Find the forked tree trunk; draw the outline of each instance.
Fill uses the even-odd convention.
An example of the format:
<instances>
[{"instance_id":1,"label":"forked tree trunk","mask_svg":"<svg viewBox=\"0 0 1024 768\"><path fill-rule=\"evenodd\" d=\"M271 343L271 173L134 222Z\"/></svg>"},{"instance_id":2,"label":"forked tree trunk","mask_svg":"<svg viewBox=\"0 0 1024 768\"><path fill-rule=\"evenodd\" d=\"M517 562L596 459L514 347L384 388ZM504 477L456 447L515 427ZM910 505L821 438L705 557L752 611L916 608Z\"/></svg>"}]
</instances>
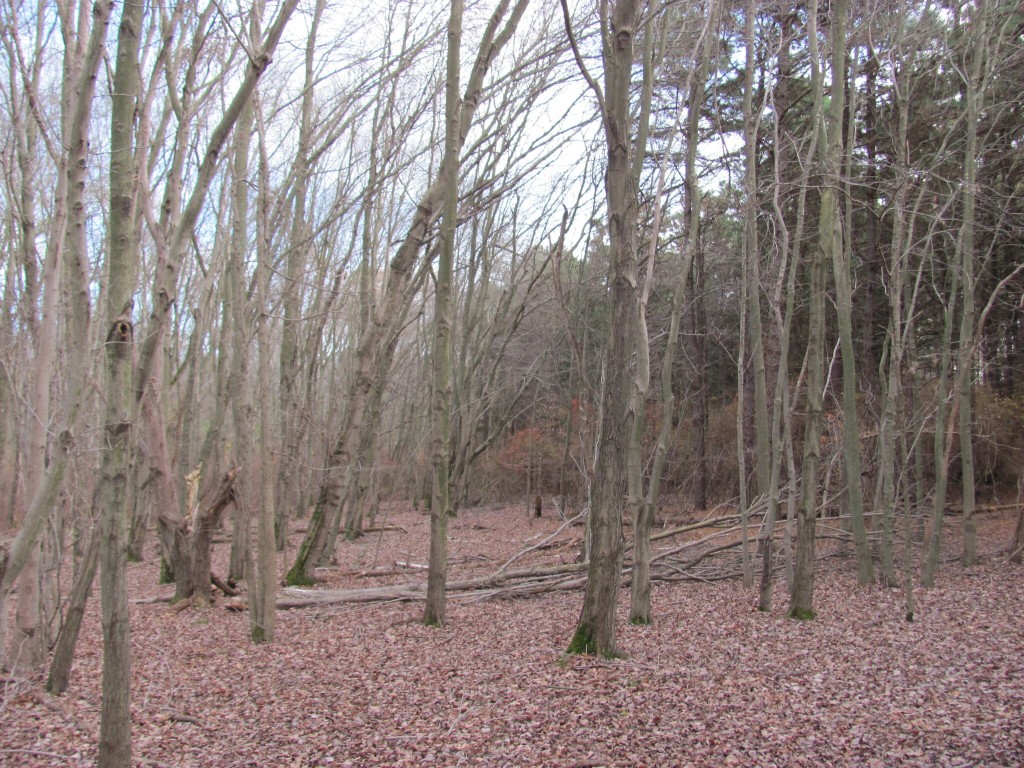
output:
<instances>
[{"instance_id":1,"label":"forked tree trunk","mask_svg":"<svg viewBox=\"0 0 1024 768\"><path fill-rule=\"evenodd\" d=\"M880 371L880 381L884 382L878 445L881 516L881 537L879 545L879 579L884 586L893 587L898 583L894 560L895 506L899 491L897 485L899 463L897 459L898 434L902 435L906 411L903 388L906 329L912 324L910 318L904 319L907 309L904 305L905 281L914 221L907 210L909 167L907 136L909 121L910 74L912 69L912 57L902 50L905 32L905 4L901 2L897 12L897 50L903 58L895 78L897 134L894 170L900 183L893 200L894 211L888 287L889 305L888 354L883 358L889 371L885 374ZM908 536L905 541L905 564L910 562L913 540ZM907 455L901 455L902 465L906 471ZM909 479L903 479L904 486L909 490ZM910 515L909 505L904 514Z\"/></svg>"},{"instance_id":2,"label":"forked tree trunk","mask_svg":"<svg viewBox=\"0 0 1024 768\"><path fill-rule=\"evenodd\" d=\"M795 225L791 236L781 201L781 193L785 163L777 155L774 168L773 203L776 226L780 234L780 253L782 258L773 295L778 339L778 361L772 411L772 453L765 519L757 550L761 559L761 575L759 591L759 610L767 612L772 610L773 540L781 503L780 486L783 462L788 459L787 475L793 478L791 401L788 367L796 293L796 278L802 268L803 258L802 244L806 218L806 204L810 183L811 159L816 156L818 133L811 127L805 159L798 165L804 169L800 175ZM787 583L792 584L791 536L788 529L783 531L783 547L786 557ZM787 43L779 64L780 75L788 71L790 53ZM778 153L784 153L781 127L776 123L775 145ZM790 519L795 489L791 487L786 500ZM775 110L784 112L789 104L779 105L776 99ZM811 81L811 88L820 90L820 82Z\"/></svg>"}]
</instances>

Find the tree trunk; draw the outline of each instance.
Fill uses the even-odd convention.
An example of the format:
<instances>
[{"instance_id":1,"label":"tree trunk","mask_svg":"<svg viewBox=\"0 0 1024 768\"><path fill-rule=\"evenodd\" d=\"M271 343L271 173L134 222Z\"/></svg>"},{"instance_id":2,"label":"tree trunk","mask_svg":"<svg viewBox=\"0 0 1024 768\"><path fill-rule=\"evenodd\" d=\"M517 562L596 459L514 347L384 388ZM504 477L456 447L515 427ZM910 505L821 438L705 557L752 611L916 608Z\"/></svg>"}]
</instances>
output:
<instances>
[{"instance_id":1,"label":"tree trunk","mask_svg":"<svg viewBox=\"0 0 1024 768\"><path fill-rule=\"evenodd\" d=\"M101 603L103 633L102 700L100 722L98 765L102 768L131 768L130 680L131 650L127 594L128 468L131 447L131 406L133 327L130 313L139 253L135 228L135 167L133 157L133 120L139 88L139 50L144 8L140 3L125 5L119 27L111 115L110 207L105 315L109 329L106 338L105 416L107 449L102 454L98 500L99 512Z\"/></svg>"},{"instance_id":2,"label":"tree trunk","mask_svg":"<svg viewBox=\"0 0 1024 768\"><path fill-rule=\"evenodd\" d=\"M838 206L833 215L837 219L831 249L833 276L836 293L835 303L842 361L844 475L846 483L846 499L857 556L858 584L867 585L874 582L873 564L864 521L861 468L860 433L857 399L858 392L856 358L854 342L852 284L850 259L848 253L850 234L844 235ZM830 31L832 54L831 118L834 122L832 129L838 134L827 149L831 157L825 161L835 169L835 194L837 198L841 190L849 188L849 180L843 185L840 177L849 171L848 164L843 162L842 129L846 84L846 0L832 4L832 27ZM844 203L847 211L853 202L848 197ZM852 133L849 141L855 141Z\"/></svg>"},{"instance_id":3,"label":"tree trunk","mask_svg":"<svg viewBox=\"0 0 1024 768\"><path fill-rule=\"evenodd\" d=\"M278 473L275 508L275 530L277 549L282 552L286 546L289 516L293 516L296 504L298 456L303 434L297 390L299 336L301 312L302 277L310 247L306 207L308 181L310 172L309 152L312 132L315 89L314 69L317 37L327 0L317 0L306 42L303 86L295 172L296 180L285 279L282 286L281 302L283 309L279 363L279 382L281 418L281 458Z\"/></svg>"},{"instance_id":4,"label":"tree trunk","mask_svg":"<svg viewBox=\"0 0 1024 768\"><path fill-rule=\"evenodd\" d=\"M630 621L637 624L649 624L651 619L650 570L650 532L653 525L656 501L649 505L645 499L643 477L643 445L646 426L645 411L650 378L650 346L646 317L661 211L661 192L659 188L655 203L655 223L652 234L647 273L637 291L633 349L636 360L630 388L630 399L628 410L632 416L626 455L627 483L626 514L632 519L634 539L634 562L632 571ZM654 2L647 2L648 22L643 33L642 80L635 146L631 149L630 194L639 189L649 128L653 83L655 72L655 33ZM639 253L637 253L637 276L639 280ZM657 489L649 487L656 499ZM652 479L661 480L659 471Z\"/></svg>"},{"instance_id":5,"label":"tree trunk","mask_svg":"<svg viewBox=\"0 0 1024 768\"><path fill-rule=\"evenodd\" d=\"M249 160L254 118L253 97L246 102L235 127L231 206L231 234L226 278L227 298L231 309L232 329L232 359L228 389L230 393L234 436L233 446L234 466L241 468L234 511L228 577L239 581L247 578L246 565L251 556L250 507L248 491L250 462L246 461L252 446L252 401L249 383L250 310L246 290L245 258L249 250ZM258 33L250 37L253 45L258 44ZM269 466L261 469L261 474L272 470ZM272 429L272 422L263 426Z\"/></svg>"},{"instance_id":6,"label":"tree trunk","mask_svg":"<svg viewBox=\"0 0 1024 768\"><path fill-rule=\"evenodd\" d=\"M977 153L979 119L983 105L985 71L987 67L987 10L985 0L975 0L973 11L979 18L971 18L970 66L965 85L966 115L966 140L963 159L964 175L962 190L963 213L959 245L961 258L963 303L959 339L957 388L959 400L959 435L960 441L963 539L962 563L965 567L974 565L977 557L977 529L974 517L975 501L975 474L973 450L973 409L975 309L975 230L978 162Z\"/></svg>"},{"instance_id":7,"label":"tree trunk","mask_svg":"<svg viewBox=\"0 0 1024 768\"><path fill-rule=\"evenodd\" d=\"M88 258L85 252L83 196L87 169L88 142L93 96L110 14L109 2L96 2L92 16L93 23L87 45L71 55L62 100L62 136L67 148L60 158L54 207L44 263L42 317L38 327L36 364L30 401L33 412L26 471L28 479L25 497L28 504L4 563L0 563L0 610L6 610L6 595L15 581L20 584L14 649L23 664L39 666L45 658L45 630L40 619L40 537L57 499L71 449L78 412L85 393L89 355L89 327ZM71 297L66 343L68 347L67 383L57 445L47 452L47 433L50 413L49 390L57 348L58 308L62 289ZM0 655L5 651L5 633L0 631ZM61 271L68 275L68 284L61 288ZM35 318L35 306L28 308L29 317ZM34 246L24 242L23 250Z\"/></svg>"},{"instance_id":8,"label":"tree trunk","mask_svg":"<svg viewBox=\"0 0 1024 768\"><path fill-rule=\"evenodd\" d=\"M744 215L743 241L744 247L744 268L748 334L754 394L753 408L756 461L757 495L765 495L769 492L771 451L767 405L767 388L760 299L761 287L757 223L757 155L758 127L761 111L760 104L755 115L753 102L755 57L755 36L756 2L748 0L745 11L745 70L743 99L745 172L743 211ZM747 506L742 507L743 518L741 555L744 585L748 587L754 582L748 545ZM745 472L741 471L741 499L745 489ZM738 420L745 417L738 406ZM741 456L745 449L740 445Z\"/></svg>"},{"instance_id":9,"label":"tree trunk","mask_svg":"<svg viewBox=\"0 0 1024 768\"><path fill-rule=\"evenodd\" d=\"M449 458L451 434L450 425L450 410L452 390L451 329L453 267L458 218L459 156L460 149L459 134L460 52L463 10L462 0L452 0L448 25L445 99L446 135L440 178L444 187L440 235L441 244L437 270L434 309L434 332L432 350L432 378L431 433L433 480L430 547L427 592L423 621L427 626L443 626L446 617L445 589L447 574L447 523L452 503Z\"/></svg>"},{"instance_id":10,"label":"tree trunk","mask_svg":"<svg viewBox=\"0 0 1024 768\"><path fill-rule=\"evenodd\" d=\"M897 121L896 152L894 171L899 182L893 200L894 215L891 240L888 293L889 299L888 354L882 357L888 368L887 376L880 371L879 380L883 383L878 446L881 515L880 566L879 580L883 585L892 587L898 584L894 561L895 506L898 493L897 482L897 435L904 435L906 407L903 391L905 337L913 320L908 317L904 326L904 306L905 278L913 229L913 219L907 209L909 170L908 142L910 78L912 69L912 58L903 52L907 6L901 2L898 8L896 50L898 56L907 56L900 63L894 82ZM909 563L912 541L909 535L905 542L905 563ZM902 456L905 471L907 457ZM909 490L909 478L904 483Z\"/></svg>"},{"instance_id":11,"label":"tree trunk","mask_svg":"<svg viewBox=\"0 0 1024 768\"><path fill-rule=\"evenodd\" d=\"M686 289L692 277L694 261L698 248L700 213L700 196L696 168L697 139L700 114L710 62L710 52L719 5L713 1L708 9L707 21L701 33L702 53L698 67L687 74L686 131L684 221L684 241L677 281L672 293L672 309L662 366L661 386L662 410L658 439L651 462L651 467L646 496L634 514L634 543L631 591L630 622L636 624L649 624L651 620L650 534L658 502L662 477L672 431L674 412L673 373L682 314L686 299ZM660 228L668 159L672 152L663 153L655 200L654 226L650 235L650 250L647 256L648 269L641 301L641 312L646 315L647 296L651 283L651 270L655 261ZM648 28L645 41L645 73L654 69L655 63L652 53L646 49L654 29ZM639 184L639 167L635 159L645 151L638 143L634 163L634 183ZM669 148L673 144L682 114L681 108L669 138ZM634 434L637 443L641 437L642 424L638 422Z\"/></svg>"},{"instance_id":12,"label":"tree trunk","mask_svg":"<svg viewBox=\"0 0 1024 768\"><path fill-rule=\"evenodd\" d=\"M638 300L638 261L636 231L638 204L636 186L632 184L629 98L635 34L641 4L636 0L619 0L603 20L608 35L603 41L604 95L587 72L577 49L577 61L602 104L608 160L605 179L610 245L609 285L610 319L602 363L602 388L600 404L600 423L590 517L592 545L582 611L568 651L612 657L617 655L615 636L616 606L623 552L622 514L627 490L626 466L628 445L638 415L627 407L639 361L634 346L639 323ZM572 32L565 0L561 3L568 31ZM602 4L602 15L609 12Z\"/></svg>"},{"instance_id":13,"label":"tree trunk","mask_svg":"<svg viewBox=\"0 0 1024 768\"><path fill-rule=\"evenodd\" d=\"M810 268L807 359L807 401L800 503L793 579L789 615L794 618L809 619L814 617L813 600L818 469L820 458L820 440L824 378L825 273L831 250L841 246L841 233L836 208L836 193L837 165L841 148L841 111L837 122L834 111L825 142L818 139L826 147L824 157L826 163L819 215L818 238ZM816 0L811 0L808 10L807 33L813 82L819 84L814 93L815 101L811 124L822 138L825 134L824 119L821 108L822 103L820 65L817 40L818 5ZM844 52L833 49L833 66L836 56L843 57Z\"/></svg>"},{"instance_id":14,"label":"tree trunk","mask_svg":"<svg viewBox=\"0 0 1024 768\"><path fill-rule=\"evenodd\" d=\"M46 686L47 691L54 695L61 695L66 691L69 681L71 669L82 620L98 566L101 536L95 528L91 534L70 595L64 621L59 633L50 666Z\"/></svg>"},{"instance_id":15,"label":"tree trunk","mask_svg":"<svg viewBox=\"0 0 1024 768\"><path fill-rule=\"evenodd\" d=\"M790 487L787 497L787 526L783 533L783 548L786 556L787 584L792 587L791 535L788 529L794 504L795 476L792 443L792 412L788 368L796 294L796 280L803 264L802 248L806 218L806 204L810 183L811 160L816 156L818 133L812 128L808 137L806 156L799 165L804 169L800 175L795 225L791 236L782 202L783 175L787 168L785 158L789 135L783 140L782 127L776 123L775 145L777 149L772 198L776 227L780 235L779 251L782 257L775 286L772 305L775 309L775 323L778 340L778 356L772 412L772 453L766 512L758 549L761 560L761 578L759 590L759 610L766 612L772 610L772 544L781 501L780 486L783 462L787 460L787 475L790 479ZM789 33L785 32L788 41L780 57L780 80L790 75ZM776 94L774 107L784 113L789 105L788 100L780 105ZM791 99L788 88L783 96ZM820 89L820 82L811 85Z\"/></svg>"}]
</instances>

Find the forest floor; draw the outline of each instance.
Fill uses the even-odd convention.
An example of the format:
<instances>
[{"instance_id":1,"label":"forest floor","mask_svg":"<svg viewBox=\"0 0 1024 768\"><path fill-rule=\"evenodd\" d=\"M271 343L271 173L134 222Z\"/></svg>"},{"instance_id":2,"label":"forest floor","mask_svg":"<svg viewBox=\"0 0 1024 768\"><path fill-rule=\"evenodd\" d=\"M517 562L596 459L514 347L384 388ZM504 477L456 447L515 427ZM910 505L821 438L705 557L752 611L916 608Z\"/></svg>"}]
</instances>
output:
<instances>
[{"instance_id":1,"label":"forest floor","mask_svg":"<svg viewBox=\"0 0 1024 768\"><path fill-rule=\"evenodd\" d=\"M915 621L905 622L902 591L856 587L851 559L823 559L815 589L816 621L787 620L784 584L777 584L773 612L756 611L756 592L737 581L655 583L653 625L628 625L628 589L621 592L618 638L626 658L615 660L563 656L582 605L580 590L553 592L529 598L484 600L470 593L449 596L447 627L430 629L421 624L422 602L331 605L278 612L277 642L259 647L248 642L247 614L226 611L223 604L177 611L165 603L139 602L171 593L158 583L156 559L130 566L133 663L133 751L136 766L550 766L560 768L627 766L1005 766L1024 765L1024 568L1005 564L1013 527L1012 512L979 515L982 564L968 569L946 562L933 590L915 589ZM92 600L83 629L69 691L58 699L43 694L43 677L7 677L0 688L0 766L94 766L99 717L101 646L97 600ZM422 581L428 548L428 516L395 505L381 522L400 527L337 546L338 567L317 572L325 587L333 589ZM466 509L449 525L452 579L491 574L510 557L560 527L551 513L532 521L520 506ZM515 565L572 562L582 528L565 528L554 546L528 554ZM950 557L957 552L958 517L946 526L944 549ZM214 562L222 576L228 547L220 544Z\"/></svg>"}]
</instances>

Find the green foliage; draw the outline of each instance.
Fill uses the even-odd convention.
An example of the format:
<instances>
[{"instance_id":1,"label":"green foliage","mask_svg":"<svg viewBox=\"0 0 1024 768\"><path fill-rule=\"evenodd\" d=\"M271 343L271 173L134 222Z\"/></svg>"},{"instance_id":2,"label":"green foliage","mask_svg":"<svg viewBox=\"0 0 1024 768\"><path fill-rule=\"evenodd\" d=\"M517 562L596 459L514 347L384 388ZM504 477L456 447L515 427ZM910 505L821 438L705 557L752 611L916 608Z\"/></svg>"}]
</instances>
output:
<instances>
[{"instance_id":1,"label":"green foliage","mask_svg":"<svg viewBox=\"0 0 1024 768\"><path fill-rule=\"evenodd\" d=\"M630 624L637 626L648 626L652 624L652 620L650 616L631 616L630 620Z\"/></svg>"}]
</instances>

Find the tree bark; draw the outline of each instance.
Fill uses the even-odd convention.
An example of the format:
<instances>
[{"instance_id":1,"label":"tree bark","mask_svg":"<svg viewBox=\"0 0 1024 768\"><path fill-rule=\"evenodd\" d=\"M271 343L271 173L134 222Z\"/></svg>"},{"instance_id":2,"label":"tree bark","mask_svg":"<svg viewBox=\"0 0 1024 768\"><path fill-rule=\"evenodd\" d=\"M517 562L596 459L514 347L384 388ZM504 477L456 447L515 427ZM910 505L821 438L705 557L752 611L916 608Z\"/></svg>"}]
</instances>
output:
<instances>
[{"instance_id":1,"label":"tree bark","mask_svg":"<svg viewBox=\"0 0 1024 768\"><path fill-rule=\"evenodd\" d=\"M271 346L268 313L270 305L269 285L273 267L271 255L268 208L270 204L269 185L269 161L267 157L266 137L260 113L258 121L260 156L259 189L257 221L257 264L256 287L259 396L260 432L259 442L260 460L260 474L259 491L260 507L258 523L256 572L252 581L254 586L250 609L250 636L255 643L274 642L276 623L277 549L275 535L275 524L278 519L275 507L276 502L273 467L273 454L277 433L274 428L273 405L271 386Z\"/></svg>"},{"instance_id":2,"label":"tree bark","mask_svg":"<svg viewBox=\"0 0 1024 768\"><path fill-rule=\"evenodd\" d=\"M975 472L973 442L973 396L975 343L975 227L977 198L978 148L979 119L983 105L985 72L987 68L987 10L985 0L976 0L973 10L977 17L971 19L970 65L965 84L966 116L966 139L963 158L964 176L962 191L963 214L959 241L963 296L959 342L957 385L959 401L959 429L961 468L963 547L961 561L965 567L974 565L977 557L977 525L974 517L975 501Z\"/></svg>"},{"instance_id":3,"label":"tree bark","mask_svg":"<svg viewBox=\"0 0 1024 768\"><path fill-rule=\"evenodd\" d=\"M139 89L139 49L144 7L139 3L124 6L118 32L118 44L111 113L110 211L105 315L107 320L105 393L106 397L105 427L107 446L101 459L99 501L101 608L103 632L102 699L100 721L98 765L102 768L131 768L131 727L130 706L131 650L127 595L128 467L131 444L131 402L133 329L131 314L138 250L135 228L135 168L132 150L135 106Z\"/></svg>"},{"instance_id":4,"label":"tree bark","mask_svg":"<svg viewBox=\"0 0 1024 768\"><path fill-rule=\"evenodd\" d=\"M69 683L71 669L82 620L98 566L101 536L95 528L91 534L69 598L67 610L57 640L48 674L46 690L53 695L60 695L65 692Z\"/></svg>"},{"instance_id":5,"label":"tree bark","mask_svg":"<svg viewBox=\"0 0 1024 768\"><path fill-rule=\"evenodd\" d=\"M444 186L440 234L441 242L435 286L434 331L432 350L432 377L431 432L433 483L430 547L427 592L423 621L427 626L442 626L446 620L447 538L447 523L452 504L449 454L451 437L450 412L452 393L451 329L453 266L458 220L459 156L460 149L459 132L460 52L463 10L462 0L452 0L448 25L445 96L446 132L440 179Z\"/></svg>"},{"instance_id":6,"label":"tree bark","mask_svg":"<svg viewBox=\"0 0 1024 768\"><path fill-rule=\"evenodd\" d=\"M793 581L791 590L789 614L792 618L805 619L814 618L813 597L815 560L815 534L817 503L817 479L820 456L820 440L824 378L825 275L831 249L841 246L841 233L836 208L836 167L841 149L841 112L837 123L834 113L827 134L821 109L822 89L819 85L814 94L815 104L811 123L821 136L827 135L824 180L819 212L818 237L810 267L807 358L807 401L801 487ZM811 0L808 8L807 34L812 72L812 82L821 83L817 35L818 0ZM842 57L844 52L833 49L832 55Z\"/></svg>"},{"instance_id":7,"label":"tree bark","mask_svg":"<svg viewBox=\"0 0 1024 768\"><path fill-rule=\"evenodd\" d=\"M832 84L830 108L832 124L825 163L831 174L825 184L834 186L834 197L829 201L834 208L830 215L834 217L834 233L830 248L836 296L835 302L842 360L844 474L846 483L846 498L857 555L858 584L865 585L872 583L874 578L872 559L864 522L861 469L860 432L857 399L858 393L853 323L853 305L851 281L851 268L844 242L838 198L842 189L841 176L847 167L843 160L842 132L846 83L846 0L831 3L832 18L830 31Z\"/></svg>"},{"instance_id":8,"label":"tree bark","mask_svg":"<svg viewBox=\"0 0 1024 768\"><path fill-rule=\"evenodd\" d=\"M613 657L618 653L615 636L616 605L623 551L623 502L628 492L626 470L628 446L637 418L630 395L639 362L634 344L639 324L637 231L638 191L632 180L629 100L635 34L640 8L639 0L620 0L610 9L602 3L604 93L587 72L574 42L574 52L581 70L599 98L608 158L605 180L610 244L608 289L610 313L606 345L603 352L599 436L592 493L590 527L592 544L582 611L567 651ZM567 29L573 41L566 0L561 3Z\"/></svg>"}]
</instances>

